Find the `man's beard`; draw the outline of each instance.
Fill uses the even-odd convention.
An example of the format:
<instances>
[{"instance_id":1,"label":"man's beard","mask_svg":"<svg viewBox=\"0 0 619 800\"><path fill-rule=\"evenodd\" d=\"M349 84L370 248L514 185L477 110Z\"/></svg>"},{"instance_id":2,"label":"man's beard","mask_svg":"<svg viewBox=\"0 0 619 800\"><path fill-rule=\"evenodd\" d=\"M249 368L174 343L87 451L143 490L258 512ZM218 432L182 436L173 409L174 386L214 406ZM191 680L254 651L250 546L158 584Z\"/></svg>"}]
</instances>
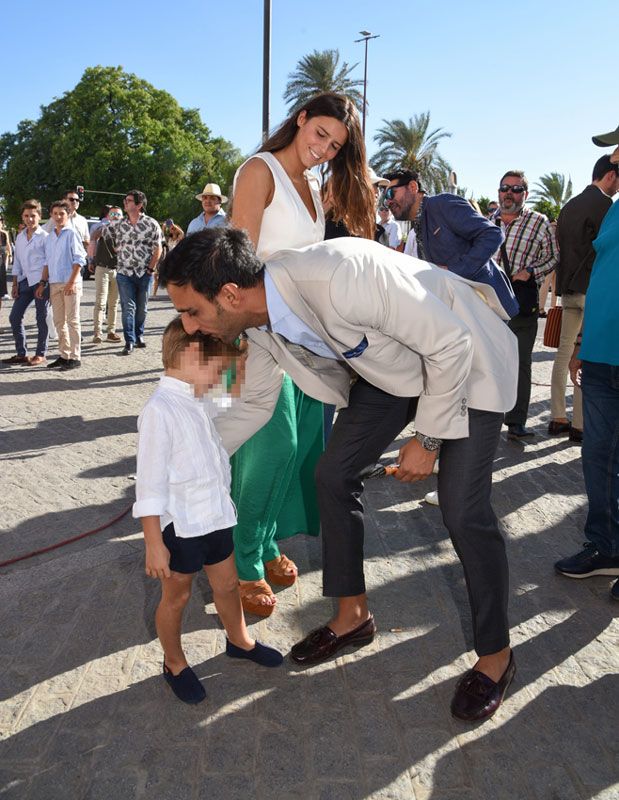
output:
<instances>
[{"instance_id":1,"label":"man's beard","mask_svg":"<svg viewBox=\"0 0 619 800\"><path fill-rule=\"evenodd\" d=\"M500 204L500 211L509 214L518 214L522 209L524 205L524 197L519 201L514 197L513 204L509 207L504 207L504 199Z\"/></svg>"},{"instance_id":2,"label":"man's beard","mask_svg":"<svg viewBox=\"0 0 619 800\"><path fill-rule=\"evenodd\" d=\"M391 213L396 220L401 221L411 221L411 212L414 202L414 198L410 198L406 195L402 203L397 205L399 206L397 210L392 206L390 208ZM389 222L389 219L385 220Z\"/></svg>"}]
</instances>

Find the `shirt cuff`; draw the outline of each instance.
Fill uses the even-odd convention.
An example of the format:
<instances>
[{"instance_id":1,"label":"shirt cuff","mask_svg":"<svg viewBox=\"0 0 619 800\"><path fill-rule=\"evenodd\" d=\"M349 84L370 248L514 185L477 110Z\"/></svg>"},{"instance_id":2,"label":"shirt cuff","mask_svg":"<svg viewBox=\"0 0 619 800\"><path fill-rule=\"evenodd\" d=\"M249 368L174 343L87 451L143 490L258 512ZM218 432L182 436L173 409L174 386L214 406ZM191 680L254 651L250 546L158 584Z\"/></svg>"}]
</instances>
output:
<instances>
[{"instance_id":1,"label":"shirt cuff","mask_svg":"<svg viewBox=\"0 0 619 800\"><path fill-rule=\"evenodd\" d=\"M149 516L162 516L165 512L165 502L159 498L150 498L137 501L133 504L132 513L133 518L139 518Z\"/></svg>"}]
</instances>

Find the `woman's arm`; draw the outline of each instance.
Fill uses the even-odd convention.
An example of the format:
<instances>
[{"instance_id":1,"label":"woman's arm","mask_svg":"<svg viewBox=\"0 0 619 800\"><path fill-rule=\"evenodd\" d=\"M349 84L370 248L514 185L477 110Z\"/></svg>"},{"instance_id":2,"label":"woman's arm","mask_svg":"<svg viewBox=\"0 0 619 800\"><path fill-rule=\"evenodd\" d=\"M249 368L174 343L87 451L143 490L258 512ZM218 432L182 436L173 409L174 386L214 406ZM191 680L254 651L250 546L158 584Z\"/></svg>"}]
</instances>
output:
<instances>
[{"instance_id":1,"label":"woman's arm","mask_svg":"<svg viewBox=\"0 0 619 800\"><path fill-rule=\"evenodd\" d=\"M245 164L237 176L234 192L231 223L234 227L246 230L255 248L258 243L264 210L268 207L272 200L274 193L274 181L270 170L266 163L259 158L254 158Z\"/></svg>"}]
</instances>

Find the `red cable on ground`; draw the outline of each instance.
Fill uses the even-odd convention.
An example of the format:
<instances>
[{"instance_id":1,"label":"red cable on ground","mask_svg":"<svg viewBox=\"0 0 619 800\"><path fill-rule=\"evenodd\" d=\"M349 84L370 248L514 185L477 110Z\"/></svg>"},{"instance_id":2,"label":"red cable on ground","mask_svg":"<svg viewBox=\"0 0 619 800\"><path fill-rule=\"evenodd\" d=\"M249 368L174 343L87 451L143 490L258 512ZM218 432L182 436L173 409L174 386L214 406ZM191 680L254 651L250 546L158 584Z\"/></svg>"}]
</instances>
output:
<instances>
[{"instance_id":1,"label":"red cable on ground","mask_svg":"<svg viewBox=\"0 0 619 800\"><path fill-rule=\"evenodd\" d=\"M0 568L4 567L29 558L57 549L106 529L120 520L131 510L132 506L131 504L119 515L102 526L57 543L8 560L0 563Z\"/></svg>"}]
</instances>

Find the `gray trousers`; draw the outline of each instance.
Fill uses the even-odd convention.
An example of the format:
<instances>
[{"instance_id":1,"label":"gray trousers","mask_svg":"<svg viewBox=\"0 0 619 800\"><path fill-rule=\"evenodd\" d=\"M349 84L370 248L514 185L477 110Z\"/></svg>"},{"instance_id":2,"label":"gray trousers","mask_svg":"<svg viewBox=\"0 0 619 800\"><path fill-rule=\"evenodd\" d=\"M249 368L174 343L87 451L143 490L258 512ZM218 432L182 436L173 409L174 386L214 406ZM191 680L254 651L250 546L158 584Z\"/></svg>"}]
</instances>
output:
<instances>
[{"instance_id":1,"label":"gray trousers","mask_svg":"<svg viewBox=\"0 0 619 800\"><path fill-rule=\"evenodd\" d=\"M527 420L531 391L532 355L537 333L538 315L529 316L516 315L507 324L517 337L519 362L518 373L517 396L514 408L509 412L505 414L505 425L518 424L525 425Z\"/></svg>"},{"instance_id":2,"label":"gray trousers","mask_svg":"<svg viewBox=\"0 0 619 800\"><path fill-rule=\"evenodd\" d=\"M469 409L469 438L445 441L441 450L438 486L441 512L456 552L463 566L472 615L475 649L478 655L489 655L509 645L509 627L507 615L509 580L505 544L490 502L493 460L498 443L503 414ZM318 464L316 475L322 530L323 562L323 595L331 597L348 597L366 592L363 567L364 553L364 523L362 502L363 483L359 476L360 471L377 460L388 446L415 415L417 400L392 396L359 379L351 391L348 407L339 413L325 451Z\"/></svg>"}]
</instances>

